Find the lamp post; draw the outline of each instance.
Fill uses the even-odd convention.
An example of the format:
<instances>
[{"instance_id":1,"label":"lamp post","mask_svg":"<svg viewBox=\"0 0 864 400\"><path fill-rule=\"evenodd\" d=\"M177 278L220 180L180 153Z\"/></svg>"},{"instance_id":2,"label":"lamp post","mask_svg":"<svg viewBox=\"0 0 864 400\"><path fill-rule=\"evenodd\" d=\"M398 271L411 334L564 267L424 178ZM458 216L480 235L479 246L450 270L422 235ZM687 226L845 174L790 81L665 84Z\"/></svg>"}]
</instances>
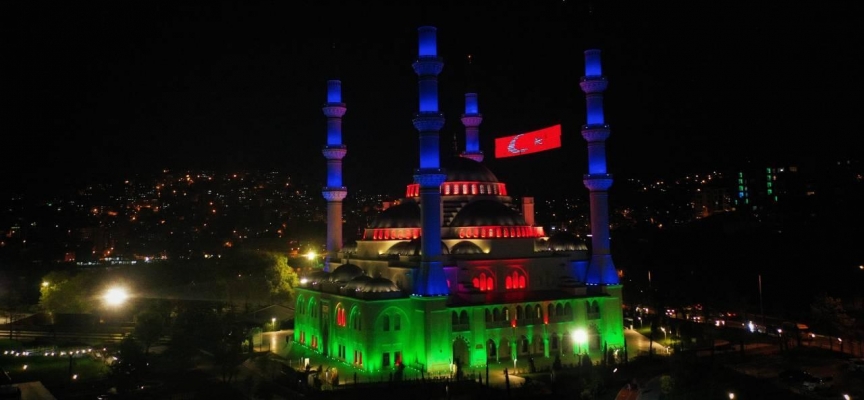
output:
<instances>
[{"instance_id":1,"label":"lamp post","mask_svg":"<svg viewBox=\"0 0 864 400\"><path fill-rule=\"evenodd\" d=\"M661 330L664 334L664 342L668 341L667 340L667 332L665 328L666 327L660 327Z\"/></svg>"},{"instance_id":2,"label":"lamp post","mask_svg":"<svg viewBox=\"0 0 864 400\"><path fill-rule=\"evenodd\" d=\"M103 301L108 308L114 309L118 309L126 303L130 296L127 289L119 286L115 286L108 289L103 293L102 298Z\"/></svg>"}]
</instances>

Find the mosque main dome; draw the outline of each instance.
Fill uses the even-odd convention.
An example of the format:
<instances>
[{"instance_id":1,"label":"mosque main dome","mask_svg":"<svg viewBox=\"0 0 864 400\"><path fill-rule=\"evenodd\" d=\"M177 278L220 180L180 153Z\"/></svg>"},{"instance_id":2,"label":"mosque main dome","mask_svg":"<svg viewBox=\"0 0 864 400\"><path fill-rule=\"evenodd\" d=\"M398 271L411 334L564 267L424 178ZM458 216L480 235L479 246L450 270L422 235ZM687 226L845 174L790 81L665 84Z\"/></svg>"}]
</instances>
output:
<instances>
[{"instance_id":1,"label":"mosque main dome","mask_svg":"<svg viewBox=\"0 0 864 400\"><path fill-rule=\"evenodd\" d=\"M443 223L442 239L474 237L520 237L542 237L542 232L529 225L517 209L513 206L511 197L507 195L506 186L483 164L470 158L457 156L449 159L443 164L446 178L441 187ZM421 218L419 184L413 183L408 185L405 198L382 212L367 228L364 233L364 240L416 240L421 235Z\"/></svg>"}]
</instances>

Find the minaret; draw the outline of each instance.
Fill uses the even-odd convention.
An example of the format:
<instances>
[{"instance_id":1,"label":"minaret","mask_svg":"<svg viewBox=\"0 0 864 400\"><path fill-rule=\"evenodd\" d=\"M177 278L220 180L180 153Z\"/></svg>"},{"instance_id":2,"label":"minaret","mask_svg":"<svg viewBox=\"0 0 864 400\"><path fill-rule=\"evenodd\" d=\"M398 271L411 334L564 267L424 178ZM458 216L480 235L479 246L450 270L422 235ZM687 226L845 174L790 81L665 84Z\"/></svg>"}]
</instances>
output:
<instances>
[{"instance_id":1,"label":"minaret","mask_svg":"<svg viewBox=\"0 0 864 400\"><path fill-rule=\"evenodd\" d=\"M418 57L412 66L419 79L419 110L413 121L414 126L419 132L419 166L413 178L420 188L421 230L421 266L415 281L416 294L426 296L445 295L449 294L441 260L442 251L441 236L442 216L440 186L447 177L440 165L439 132L444 123L444 116L439 112L438 97L438 76L443 68L443 62L437 55L436 28L431 26L423 26L418 29Z\"/></svg>"},{"instance_id":2,"label":"minaret","mask_svg":"<svg viewBox=\"0 0 864 400\"><path fill-rule=\"evenodd\" d=\"M465 110L460 119L465 127L465 134L466 138L465 145L465 150L460 156L471 159L481 163L484 157L479 145L479 126L482 122L482 116L479 112L478 100L478 96L473 87L469 87L469 91L465 95ZM471 56L469 54L469 63L468 67L469 71L469 83L470 81Z\"/></svg>"},{"instance_id":3,"label":"minaret","mask_svg":"<svg viewBox=\"0 0 864 400\"><path fill-rule=\"evenodd\" d=\"M327 252L324 267L325 271L329 271L330 263L341 249L343 242L343 235L342 228L343 212L342 202L347 194L347 188L343 186L342 177L342 160L348 151L342 143L342 118L347 109L341 98L341 80L328 80L327 85L327 102L322 109L324 114L327 118L327 143L321 151L327 160L327 183L322 192L323 196L327 202L327 235L326 248Z\"/></svg>"},{"instance_id":4,"label":"minaret","mask_svg":"<svg viewBox=\"0 0 864 400\"><path fill-rule=\"evenodd\" d=\"M581 131L582 135L588 143L588 172L583 178L583 182L590 193L591 230L592 236L592 254L586 275L586 284L616 285L620 282L610 254L610 239L608 197L608 190L613 182L612 174L607 173L605 143L610 134L609 126L605 123L603 105L603 93L607 87L607 79L602 74L599 49L585 50L585 76L581 77L580 86L586 96L587 120Z\"/></svg>"}]
</instances>

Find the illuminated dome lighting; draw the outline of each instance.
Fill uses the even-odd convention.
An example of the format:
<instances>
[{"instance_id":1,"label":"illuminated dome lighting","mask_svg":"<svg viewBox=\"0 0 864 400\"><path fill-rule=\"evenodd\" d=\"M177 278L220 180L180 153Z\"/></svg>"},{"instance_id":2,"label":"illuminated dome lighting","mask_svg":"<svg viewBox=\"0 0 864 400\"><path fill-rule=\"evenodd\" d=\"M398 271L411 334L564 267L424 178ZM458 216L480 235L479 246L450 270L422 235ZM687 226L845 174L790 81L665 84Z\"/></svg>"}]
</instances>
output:
<instances>
[{"instance_id":1,"label":"illuminated dome lighting","mask_svg":"<svg viewBox=\"0 0 864 400\"><path fill-rule=\"evenodd\" d=\"M358 266L350 263L346 263L338 267L331 272L329 278L331 282L346 283L357 277L365 274L364 270Z\"/></svg>"},{"instance_id":2,"label":"illuminated dome lighting","mask_svg":"<svg viewBox=\"0 0 864 400\"><path fill-rule=\"evenodd\" d=\"M421 244L419 240L413 240L411 241L404 241L396 243L387 250L386 254L390 255L409 256L416 256L421 254Z\"/></svg>"}]
</instances>

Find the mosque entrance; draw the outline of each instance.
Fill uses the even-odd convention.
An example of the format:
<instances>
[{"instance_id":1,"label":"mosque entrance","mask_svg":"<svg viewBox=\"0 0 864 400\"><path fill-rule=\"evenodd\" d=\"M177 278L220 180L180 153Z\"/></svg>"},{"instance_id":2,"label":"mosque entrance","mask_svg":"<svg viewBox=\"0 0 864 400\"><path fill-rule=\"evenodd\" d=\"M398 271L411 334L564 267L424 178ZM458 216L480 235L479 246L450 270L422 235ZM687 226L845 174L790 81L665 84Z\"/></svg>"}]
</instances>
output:
<instances>
[{"instance_id":1,"label":"mosque entrance","mask_svg":"<svg viewBox=\"0 0 864 400\"><path fill-rule=\"evenodd\" d=\"M459 335L453 342L453 352L452 356L453 370L455 373L457 368L461 368L465 366L470 364L469 344L465 338Z\"/></svg>"}]
</instances>

